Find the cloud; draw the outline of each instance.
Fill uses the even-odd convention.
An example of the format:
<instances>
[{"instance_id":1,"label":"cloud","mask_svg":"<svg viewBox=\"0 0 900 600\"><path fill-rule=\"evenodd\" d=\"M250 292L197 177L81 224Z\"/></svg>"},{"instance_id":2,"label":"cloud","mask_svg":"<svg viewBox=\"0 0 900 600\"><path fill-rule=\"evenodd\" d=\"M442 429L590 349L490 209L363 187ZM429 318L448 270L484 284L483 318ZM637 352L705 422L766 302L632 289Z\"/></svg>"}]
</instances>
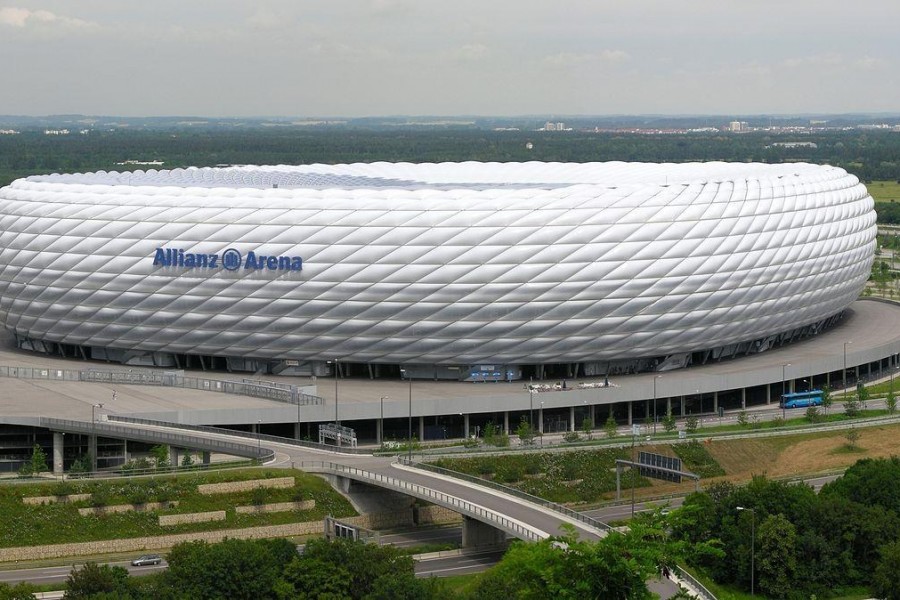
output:
<instances>
[{"instance_id":1,"label":"cloud","mask_svg":"<svg viewBox=\"0 0 900 600\"><path fill-rule=\"evenodd\" d=\"M489 53L489 48L482 44L474 43L476 44L466 44L450 52L449 57L456 60L463 61L476 61L484 59Z\"/></svg>"},{"instance_id":2,"label":"cloud","mask_svg":"<svg viewBox=\"0 0 900 600\"><path fill-rule=\"evenodd\" d=\"M621 50L604 50L598 53L582 53L562 52L544 57L541 62L546 66L556 68L575 67L594 63L607 64L616 64L629 60L629 54Z\"/></svg>"},{"instance_id":3,"label":"cloud","mask_svg":"<svg viewBox=\"0 0 900 600\"><path fill-rule=\"evenodd\" d=\"M45 28L49 27L75 29L93 28L98 26L96 23L76 18L63 16L46 10L32 10L16 7L2 7L0 11L0 25L13 27L21 29L41 27Z\"/></svg>"}]
</instances>

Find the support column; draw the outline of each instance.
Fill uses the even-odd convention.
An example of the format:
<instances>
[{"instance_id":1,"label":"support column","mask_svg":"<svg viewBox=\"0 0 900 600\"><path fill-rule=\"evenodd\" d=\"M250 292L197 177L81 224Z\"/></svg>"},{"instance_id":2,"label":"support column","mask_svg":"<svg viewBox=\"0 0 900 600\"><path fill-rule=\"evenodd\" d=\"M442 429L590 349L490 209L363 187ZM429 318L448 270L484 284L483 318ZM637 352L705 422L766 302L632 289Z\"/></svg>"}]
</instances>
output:
<instances>
[{"instance_id":1,"label":"support column","mask_svg":"<svg viewBox=\"0 0 900 600\"><path fill-rule=\"evenodd\" d=\"M717 416L718 412L718 392L714 390L713 395L713 411Z\"/></svg>"},{"instance_id":2,"label":"support column","mask_svg":"<svg viewBox=\"0 0 900 600\"><path fill-rule=\"evenodd\" d=\"M589 408L589 413L590 419L593 424L594 428L596 428L598 424L597 423L595 415L595 405L591 404Z\"/></svg>"},{"instance_id":3,"label":"support column","mask_svg":"<svg viewBox=\"0 0 900 600\"><path fill-rule=\"evenodd\" d=\"M571 408L570 406L569 417L569 431L575 432L575 408L573 405Z\"/></svg>"},{"instance_id":4,"label":"support column","mask_svg":"<svg viewBox=\"0 0 900 600\"><path fill-rule=\"evenodd\" d=\"M379 446L383 444L383 419L380 418L376 420L376 442Z\"/></svg>"},{"instance_id":5,"label":"support column","mask_svg":"<svg viewBox=\"0 0 900 600\"><path fill-rule=\"evenodd\" d=\"M538 422L539 426L538 431L541 434L545 433L544 432L544 422L543 407L538 408Z\"/></svg>"},{"instance_id":6,"label":"support column","mask_svg":"<svg viewBox=\"0 0 900 600\"><path fill-rule=\"evenodd\" d=\"M766 387L766 405L771 404L771 384L767 384Z\"/></svg>"},{"instance_id":7,"label":"support column","mask_svg":"<svg viewBox=\"0 0 900 600\"><path fill-rule=\"evenodd\" d=\"M463 416L463 430L464 438L468 439L470 436L470 417L468 413Z\"/></svg>"},{"instance_id":8,"label":"support column","mask_svg":"<svg viewBox=\"0 0 900 600\"><path fill-rule=\"evenodd\" d=\"M179 465L178 461L179 455L178 448L174 446L169 446L169 462L171 466L176 467Z\"/></svg>"},{"instance_id":9,"label":"support column","mask_svg":"<svg viewBox=\"0 0 900 600\"><path fill-rule=\"evenodd\" d=\"M680 408L681 417L685 417L686 415L686 398L683 394L681 397Z\"/></svg>"},{"instance_id":10,"label":"support column","mask_svg":"<svg viewBox=\"0 0 900 600\"><path fill-rule=\"evenodd\" d=\"M209 451L205 451L201 452L201 460L203 465L209 465L211 461L211 456Z\"/></svg>"},{"instance_id":11,"label":"support column","mask_svg":"<svg viewBox=\"0 0 900 600\"><path fill-rule=\"evenodd\" d=\"M91 468L92 472L96 472L98 470L97 453L97 435L88 435L88 452L91 457Z\"/></svg>"},{"instance_id":12,"label":"support column","mask_svg":"<svg viewBox=\"0 0 900 600\"><path fill-rule=\"evenodd\" d=\"M742 388L741 391L741 407L742 409L746 409L746 388Z\"/></svg>"},{"instance_id":13,"label":"support column","mask_svg":"<svg viewBox=\"0 0 900 600\"><path fill-rule=\"evenodd\" d=\"M510 430L509 425L509 411L504 411L503 414L503 421L504 433L509 434Z\"/></svg>"},{"instance_id":14,"label":"support column","mask_svg":"<svg viewBox=\"0 0 900 600\"><path fill-rule=\"evenodd\" d=\"M62 475L64 472L63 460L64 454L64 434L60 432L53 432L53 460L52 469L54 475Z\"/></svg>"},{"instance_id":15,"label":"support column","mask_svg":"<svg viewBox=\"0 0 900 600\"><path fill-rule=\"evenodd\" d=\"M418 424L418 438L420 443L424 441L425 433L425 421L424 416L420 416Z\"/></svg>"},{"instance_id":16,"label":"support column","mask_svg":"<svg viewBox=\"0 0 900 600\"><path fill-rule=\"evenodd\" d=\"M627 413L627 423L630 427L633 423L633 402L630 401L626 403L628 408Z\"/></svg>"},{"instance_id":17,"label":"support column","mask_svg":"<svg viewBox=\"0 0 900 600\"><path fill-rule=\"evenodd\" d=\"M651 418L651 407L650 409L651 401L646 399L645 404L645 415L644 419L645 423L649 423Z\"/></svg>"},{"instance_id":18,"label":"support column","mask_svg":"<svg viewBox=\"0 0 900 600\"><path fill-rule=\"evenodd\" d=\"M830 379L830 372L829 372L827 373L826 374L826 386L830 387L829 388L829 390L831 386Z\"/></svg>"},{"instance_id":19,"label":"support column","mask_svg":"<svg viewBox=\"0 0 900 600\"><path fill-rule=\"evenodd\" d=\"M302 424L300 423L295 423L294 426L294 438L298 440L302 439Z\"/></svg>"},{"instance_id":20,"label":"support column","mask_svg":"<svg viewBox=\"0 0 900 600\"><path fill-rule=\"evenodd\" d=\"M465 548L487 546L496 546L505 543L505 533L502 531L491 526L466 516L463 517L462 538L462 547Z\"/></svg>"},{"instance_id":21,"label":"support column","mask_svg":"<svg viewBox=\"0 0 900 600\"><path fill-rule=\"evenodd\" d=\"M123 446L124 462L127 463L130 461L130 454L128 448L128 440L126 439L127 440L123 440Z\"/></svg>"},{"instance_id":22,"label":"support column","mask_svg":"<svg viewBox=\"0 0 900 600\"><path fill-rule=\"evenodd\" d=\"M666 415L667 415L671 414L672 410L672 408L671 397L667 397L666 400Z\"/></svg>"}]
</instances>

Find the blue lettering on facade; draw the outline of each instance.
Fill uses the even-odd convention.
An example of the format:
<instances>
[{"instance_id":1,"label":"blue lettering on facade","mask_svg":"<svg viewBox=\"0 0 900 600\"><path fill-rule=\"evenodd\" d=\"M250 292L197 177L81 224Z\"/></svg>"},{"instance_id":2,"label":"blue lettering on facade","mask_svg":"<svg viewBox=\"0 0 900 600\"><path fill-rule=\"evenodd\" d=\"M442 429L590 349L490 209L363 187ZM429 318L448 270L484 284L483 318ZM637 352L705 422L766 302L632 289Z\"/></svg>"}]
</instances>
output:
<instances>
[{"instance_id":1,"label":"blue lettering on facade","mask_svg":"<svg viewBox=\"0 0 900 600\"><path fill-rule=\"evenodd\" d=\"M201 269L208 270L223 269L231 271L243 270L302 271L303 265L303 258L296 256L274 256L258 254L253 251L248 251L245 258L239 250L230 247L221 253L201 253L187 252L180 248L156 248L153 259L153 267L170 267L189 269Z\"/></svg>"}]
</instances>

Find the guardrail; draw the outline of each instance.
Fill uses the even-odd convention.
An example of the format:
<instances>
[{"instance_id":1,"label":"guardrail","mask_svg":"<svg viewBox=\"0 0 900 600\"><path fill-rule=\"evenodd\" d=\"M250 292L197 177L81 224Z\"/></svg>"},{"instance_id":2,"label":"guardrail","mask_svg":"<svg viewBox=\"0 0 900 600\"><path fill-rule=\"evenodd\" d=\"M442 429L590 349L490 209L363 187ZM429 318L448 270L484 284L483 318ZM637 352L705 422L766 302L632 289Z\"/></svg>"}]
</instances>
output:
<instances>
[{"instance_id":1,"label":"guardrail","mask_svg":"<svg viewBox=\"0 0 900 600\"><path fill-rule=\"evenodd\" d=\"M408 466L464 480L481 486L490 488L535 504L571 518L601 531L612 531L611 527L603 522L564 506L498 483L480 478L427 463L416 462L402 456L397 458L400 463Z\"/></svg>"},{"instance_id":2,"label":"guardrail","mask_svg":"<svg viewBox=\"0 0 900 600\"><path fill-rule=\"evenodd\" d=\"M105 437L115 437L201 450L251 458L264 463L273 459L275 454L271 449L263 448L260 444L250 445L178 433L137 428L111 424L103 421L88 422L54 418L40 417L40 427L87 435L101 435ZM220 429L217 433L223 433Z\"/></svg>"},{"instance_id":3,"label":"guardrail","mask_svg":"<svg viewBox=\"0 0 900 600\"><path fill-rule=\"evenodd\" d=\"M692 586L702 600L717 600L717 597L713 594L707 588L688 572L676 565L674 569L679 578L687 582L691 586Z\"/></svg>"},{"instance_id":4,"label":"guardrail","mask_svg":"<svg viewBox=\"0 0 900 600\"><path fill-rule=\"evenodd\" d=\"M259 434L250 432L233 430L208 426L175 423L156 420L116 415L107 415L109 421L147 425L161 427L167 427L207 433L223 434L255 440L260 440L283 444L312 448L331 452L349 454L371 454L371 452L355 448L322 444L307 440L301 440L266 434Z\"/></svg>"},{"instance_id":5,"label":"guardrail","mask_svg":"<svg viewBox=\"0 0 900 600\"><path fill-rule=\"evenodd\" d=\"M179 371L159 371L146 369L108 370L91 369L75 370L45 368L0 366L0 377L63 381L76 381L125 385L142 385L183 388L239 395L259 398L296 405L323 405L325 400L321 397L303 393L295 386L289 386L267 382L255 382L251 380L233 381L185 376Z\"/></svg>"},{"instance_id":6,"label":"guardrail","mask_svg":"<svg viewBox=\"0 0 900 600\"><path fill-rule=\"evenodd\" d=\"M336 475L341 475L365 482L369 482L448 507L457 512L494 526L520 539L527 541L539 541L545 538L532 529L525 526L500 514L456 497L421 485L408 482L392 477L348 466L326 461L302 461L299 467L305 470L318 470Z\"/></svg>"}]
</instances>

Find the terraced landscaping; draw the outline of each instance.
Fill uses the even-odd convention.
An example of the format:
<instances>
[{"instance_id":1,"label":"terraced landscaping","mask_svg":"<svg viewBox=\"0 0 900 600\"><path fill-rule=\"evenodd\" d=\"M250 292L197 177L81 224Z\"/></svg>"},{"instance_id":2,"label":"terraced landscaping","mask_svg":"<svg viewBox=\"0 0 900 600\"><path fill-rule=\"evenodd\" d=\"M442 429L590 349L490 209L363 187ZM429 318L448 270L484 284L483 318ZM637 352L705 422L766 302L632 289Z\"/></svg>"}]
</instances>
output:
<instances>
[{"instance_id":1,"label":"terraced landscaping","mask_svg":"<svg viewBox=\"0 0 900 600\"><path fill-rule=\"evenodd\" d=\"M82 481L0 486L0 547L14 547L141 537L321 520L327 515L345 517L357 514L352 506L323 479L295 470L266 470L248 469L216 473L198 473L107 481ZM294 477L294 486L279 489L263 488L216 494L201 494L197 486L203 484L280 478L286 476ZM86 516L80 516L78 508L177 501L178 507L152 511L136 511ZM300 511L236 513L235 506L298 501L315 500L315 508ZM221 521L160 526L159 515L223 511L227 514L225 520ZM90 498L72 502L31 505L23 503L23 497L61 495L66 494L91 494Z\"/></svg>"}]
</instances>

